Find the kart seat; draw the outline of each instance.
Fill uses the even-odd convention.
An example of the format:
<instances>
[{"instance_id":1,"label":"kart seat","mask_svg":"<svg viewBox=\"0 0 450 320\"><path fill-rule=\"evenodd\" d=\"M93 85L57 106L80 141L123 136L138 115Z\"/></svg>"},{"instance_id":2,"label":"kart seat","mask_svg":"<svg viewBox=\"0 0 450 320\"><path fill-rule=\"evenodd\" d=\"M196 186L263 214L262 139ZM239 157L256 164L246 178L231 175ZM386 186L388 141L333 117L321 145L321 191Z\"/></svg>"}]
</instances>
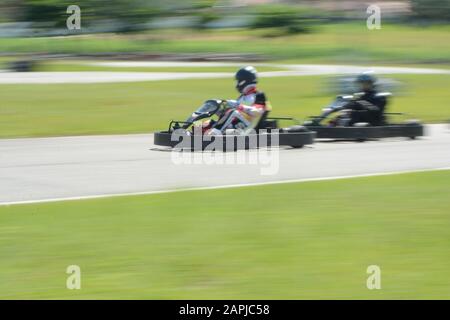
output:
<instances>
[{"instance_id":1,"label":"kart seat","mask_svg":"<svg viewBox=\"0 0 450 320\"><path fill-rule=\"evenodd\" d=\"M261 117L255 129L257 130L262 129L272 128L276 128L276 121L274 124L274 120L267 120L268 114L271 112L268 110L266 110Z\"/></svg>"}]
</instances>

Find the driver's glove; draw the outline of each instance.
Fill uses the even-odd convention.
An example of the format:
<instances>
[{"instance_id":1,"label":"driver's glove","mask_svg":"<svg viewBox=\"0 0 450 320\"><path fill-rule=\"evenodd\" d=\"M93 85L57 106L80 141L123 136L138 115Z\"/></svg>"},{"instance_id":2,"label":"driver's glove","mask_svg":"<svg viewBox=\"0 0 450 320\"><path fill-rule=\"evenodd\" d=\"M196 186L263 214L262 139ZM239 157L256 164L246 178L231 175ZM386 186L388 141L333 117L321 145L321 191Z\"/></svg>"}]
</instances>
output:
<instances>
[{"instance_id":1,"label":"driver's glove","mask_svg":"<svg viewBox=\"0 0 450 320\"><path fill-rule=\"evenodd\" d=\"M239 103L235 100L225 100L226 106L226 108L231 109L237 109L239 107Z\"/></svg>"}]
</instances>

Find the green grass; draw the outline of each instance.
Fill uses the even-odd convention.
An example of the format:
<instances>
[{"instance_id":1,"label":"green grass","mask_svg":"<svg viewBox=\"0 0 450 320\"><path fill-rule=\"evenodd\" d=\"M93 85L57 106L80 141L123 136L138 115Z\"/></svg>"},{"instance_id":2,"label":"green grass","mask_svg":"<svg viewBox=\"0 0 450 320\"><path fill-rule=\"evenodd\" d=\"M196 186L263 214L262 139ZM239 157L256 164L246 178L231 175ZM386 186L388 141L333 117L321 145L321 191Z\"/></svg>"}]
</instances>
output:
<instances>
[{"instance_id":1,"label":"green grass","mask_svg":"<svg viewBox=\"0 0 450 320\"><path fill-rule=\"evenodd\" d=\"M355 299L450 299L450 243L449 186L450 170L376 177L203 191L192 191L153 195L0 207L0 298L13 299L53 298L64 299L132 299L315 299L320 298ZM82 274L82 290L65 290L67 265L80 265ZM370 265L381 266L381 290L367 290L366 285L366 268Z\"/></svg>"},{"instance_id":2,"label":"green grass","mask_svg":"<svg viewBox=\"0 0 450 320\"><path fill-rule=\"evenodd\" d=\"M154 82L103 84L13 85L0 85L0 138L71 135L129 133L147 132L164 129L171 119L183 120L207 98L236 98L233 79L201 80L160 81ZM450 93L448 89L450 76L446 75L397 75L392 77L405 83L405 91L400 95L393 97L389 110L408 112L409 116L431 122L441 122L450 118ZM333 97L323 91L324 84L326 77L270 78L261 79L261 88L265 91L273 106L273 115L287 115L301 118L319 113L322 107L329 103Z\"/></svg>"},{"instance_id":3,"label":"green grass","mask_svg":"<svg viewBox=\"0 0 450 320\"><path fill-rule=\"evenodd\" d=\"M267 37L268 30L209 30L201 32L190 30L161 30L129 35L114 35L110 34L47 38L8 38L0 39L0 52L13 53L47 52L58 53L129 52L167 53L253 53L263 55L269 59L296 59L313 62L325 61L348 62L387 62L402 63L409 62L422 63L437 62L450 63L449 26L421 26L392 24L384 23L381 30L368 31L364 18L359 23L326 24L317 28L312 33L278 37Z\"/></svg>"}]
</instances>

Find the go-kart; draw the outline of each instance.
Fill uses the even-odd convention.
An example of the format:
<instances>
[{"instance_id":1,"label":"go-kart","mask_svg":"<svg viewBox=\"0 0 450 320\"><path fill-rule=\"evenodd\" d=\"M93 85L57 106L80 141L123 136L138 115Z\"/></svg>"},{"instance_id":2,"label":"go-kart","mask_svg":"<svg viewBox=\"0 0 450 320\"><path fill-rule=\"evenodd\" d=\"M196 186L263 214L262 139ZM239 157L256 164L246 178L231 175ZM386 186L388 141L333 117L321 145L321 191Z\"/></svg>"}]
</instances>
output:
<instances>
[{"instance_id":1,"label":"go-kart","mask_svg":"<svg viewBox=\"0 0 450 320\"><path fill-rule=\"evenodd\" d=\"M311 116L309 120L305 121L303 125L310 130L316 132L317 138L322 139L351 140L364 141L369 139L373 139L397 137L407 137L413 139L424 135L424 127L418 120L408 120L401 123L392 123L387 121L387 116L394 116L403 115L403 113L384 113L383 118L377 126L366 122L359 122L349 125L347 120L350 112L363 112L365 111L351 110L348 109L349 104L357 98L353 95L340 95L330 105L324 108L319 116ZM378 95L390 96L390 93L378 93ZM333 118L332 115L339 114Z\"/></svg>"},{"instance_id":2,"label":"go-kart","mask_svg":"<svg viewBox=\"0 0 450 320\"><path fill-rule=\"evenodd\" d=\"M164 146L178 149L214 151L234 151L244 149L251 149L264 147L287 146L295 148L300 148L305 145L314 143L315 133L300 125L296 125L286 128L279 128L278 123L279 120L287 120L296 121L293 118L281 117L276 118L267 116L268 111L263 115L254 130L248 131L236 129L230 129L219 135L210 134L211 130L217 127L221 123L221 119L229 114L230 108L226 100L208 100L184 121L171 120L167 130L154 133L154 144L160 146Z\"/></svg>"}]
</instances>

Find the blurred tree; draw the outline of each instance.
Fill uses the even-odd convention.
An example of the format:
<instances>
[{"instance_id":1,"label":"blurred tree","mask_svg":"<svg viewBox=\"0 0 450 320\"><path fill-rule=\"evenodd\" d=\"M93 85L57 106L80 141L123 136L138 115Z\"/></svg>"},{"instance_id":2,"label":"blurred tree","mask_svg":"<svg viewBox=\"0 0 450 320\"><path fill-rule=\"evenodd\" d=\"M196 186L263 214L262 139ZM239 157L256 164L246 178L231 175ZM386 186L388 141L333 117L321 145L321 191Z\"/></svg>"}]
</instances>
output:
<instances>
[{"instance_id":1,"label":"blurred tree","mask_svg":"<svg viewBox=\"0 0 450 320\"><path fill-rule=\"evenodd\" d=\"M0 1L0 22L11 21L17 21L21 19L21 12L22 0L4 0Z\"/></svg>"},{"instance_id":2,"label":"blurred tree","mask_svg":"<svg viewBox=\"0 0 450 320\"><path fill-rule=\"evenodd\" d=\"M65 25L67 17L66 8L75 3L81 8L82 21L82 25L94 26L101 21L112 21L119 22L123 29L132 29L142 23L147 22L157 15L160 10L156 5L156 1L150 0L135 0L131 1L123 0L78 0L74 2L73 0L22 0L23 2L21 6L23 13L24 20L50 26L57 26L61 27Z\"/></svg>"},{"instance_id":3,"label":"blurred tree","mask_svg":"<svg viewBox=\"0 0 450 320\"><path fill-rule=\"evenodd\" d=\"M61 25L65 24L66 16L66 9L71 4L67 1L61 0L23 0L21 7L22 7L23 14L22 15L24 20L37 23L49 25Z\"/></svg>"},{"instance_id":4,"label":"blurred tree","mask_svg":"<svg viewBox=\"0 0 450 320\"><path fill-rule=\"evenodd\" d=\"M411 0L411 6L413 11L417 17L428 19L439 20L450 20L450 0Z\"/></svg>"},{"instance_id":5,"label":"blurred tree","mask_svg":"<svg viewBox=\"0 0 450 320\"><path fill-rule=\"evenodd\" d=\"M191 4L191 10L194 15L198 17L198 21L195 27L199 29L203 29L207 28L208 24L221 18L221 15L219 11L215 6L217 2L216 0L194 0Z\"/></svg>"},{"instance_id":6,"label":"blurred tree","mask_svg":"<svg viewBox=\"0 0 450 320\"><path fill-rule=\"evenodd\" d=\"M191 5L194 10L203 9L208 9L214 7L217 1L215 0L193 0L191 3Z\"/></svg>"},{"instance_id":7,"label":"blurred tree","mask_svg":"<svg viewBox=\"0 0 450 320\"><path fill-rule=\"evenodd\" d=\"M286 33L301 33L310 31L315 18L317 18L318 11L311 8L287 5L258 5L254 14L255 18L251 26L254 28L277 28L282 30Z\"/></svg>"},{"instance_id":8,"label":"blurred tree","mask_svg":"<svg viewBox=\"0 0 450 320\"><path fill-rule=\"evenodd\" d=\"M120 31L133 31L141 28L141 24L148 22L152 19L160 14L161 10L156 1L148 0L134 0L130 1L124 0L82 0L80 6L83 10L88 9L89 24L94 25L96 20L111 21L115 21L118 26L120 25Z\"/></svg>"}]
</instances>

